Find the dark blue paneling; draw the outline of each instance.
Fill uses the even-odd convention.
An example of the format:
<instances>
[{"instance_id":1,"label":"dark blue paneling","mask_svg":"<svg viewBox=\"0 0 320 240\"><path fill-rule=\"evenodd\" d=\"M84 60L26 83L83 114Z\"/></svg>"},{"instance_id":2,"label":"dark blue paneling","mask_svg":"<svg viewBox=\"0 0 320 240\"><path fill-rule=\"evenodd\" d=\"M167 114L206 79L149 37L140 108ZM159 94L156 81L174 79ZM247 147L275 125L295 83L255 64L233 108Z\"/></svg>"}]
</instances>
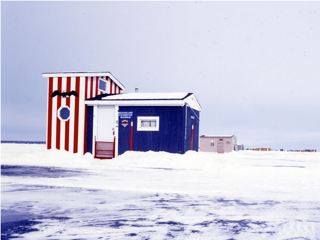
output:
<instances>
[{"instance_id":1,"label":"dark blue paneling","mask_svg":"<svg viewBox=\"0 0 320 240\"><path fill-rule=\"evenodd\" d=\"M92 149L93 131L93 107L91 106L87 106L87 138L87 142L86 151L92 153L93 153Z\"/></svg>"},{"instance_id":2,"label":"dark blue paneling","mask_svg":"<svg viewBox=\"0 0 320 240\"><path fill-rule=\"evenodd\" d=\"M184 107L119 107L119 112L133 112L133 118L132 116L133 126L133 150L136 151L164 151L172 153L184 153L183 147L184 137L183 119L184 117ZM137 116L159 116L159 131L137 131ZM128 150L129 150L130 144L128 141L130 140L130 125L126 127L121 126L121 119L119 119L119 144L118 153L121 154Z\"/></svg>"},{"instance_id":3,"label":"dark blue paneling","mask_svg":"<svg viewBox=\"0 0 320 240\"><path fill-rule=\"evenodd\" d=\"M191 127L194 123L194 131L193 150L198 151L199 131L199 121L195 114L199 117L199 112L194 109L194 113L189 107L119 107L119 112L133 112L132 120L133 122L133 151L164 151L172 153L183 153L191 149ZM137 131L137 116L159 116L159 131ZM129 125L125 127L121 125L122 119L119 119L119 128L118 151L119 155L130 149L130 124L131 120L128 121ZM191 115L195 116L195 118L191 120ZM187 124L186 126L185 123L187 117ZM186 115L186 108L187 110L187 116Z\"/></svg>"},{"instance_id":4,"label":"dark blue paneling","mask_svg":"<svg viewBox=\"0 0 320 240\"><path fill-rule=\"evenodd\" d=\"M187 125L186 136L184 143L184 152L191 150L191 144L192 128L192 124L194 125L193 144L193 149L194 151L198 151L199 145L199 123L200 115L199 111L195 110L185 106L184 109L184 114L187 112L185 119L187 122L186 127Z\"/></svg>"}]
</instances>

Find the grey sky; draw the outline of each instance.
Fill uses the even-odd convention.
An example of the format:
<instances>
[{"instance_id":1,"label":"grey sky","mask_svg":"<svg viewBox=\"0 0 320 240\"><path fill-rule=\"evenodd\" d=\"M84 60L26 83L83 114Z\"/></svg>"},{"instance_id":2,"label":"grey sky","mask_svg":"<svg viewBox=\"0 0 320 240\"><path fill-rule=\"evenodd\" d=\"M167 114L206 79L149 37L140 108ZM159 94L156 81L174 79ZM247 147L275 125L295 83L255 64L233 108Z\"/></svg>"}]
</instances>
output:
<instances>
[{"instance_id":1,"label":"grey sky","mask_svg":"<svg viewBox=\"0 0 320 240\"><path fill-rule=\"evenodd\" d=\"M42 77L42 72L67 71L109 71L126 86L125 92L133 92L136 85L140 92L194 92L202 107L200 130L200 135L236 134L239 142L248 147L270 147L276 149L301 149L310 148L320 150L320 2L1 2L1 121L2 140L45 140L47 88L46 79Z\"/></svg>"}]
</instances>

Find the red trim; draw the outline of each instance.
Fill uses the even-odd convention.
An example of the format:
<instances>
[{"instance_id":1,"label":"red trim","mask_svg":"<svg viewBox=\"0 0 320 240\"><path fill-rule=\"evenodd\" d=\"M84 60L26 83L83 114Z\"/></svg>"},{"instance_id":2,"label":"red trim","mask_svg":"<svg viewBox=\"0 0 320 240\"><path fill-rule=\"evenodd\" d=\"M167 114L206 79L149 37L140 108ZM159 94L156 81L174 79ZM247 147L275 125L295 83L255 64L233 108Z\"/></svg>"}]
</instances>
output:
<instances>
[{"instance_id":1,"label":"red trim","mask_svg":"<svg viewBox=\"0 0 320 240\"><path fill-rule=\"evenodd\" d=\"M112 94L112 88L113 82L110 78L110 94Z\"/></svg>"},{"instance_id":2,"label":"red trim","mask_svg":"<svg viewBox=\"0 0 320 240\"><path fill-rule=\"evenodd\" d=\"M85 119L84 132L84 153L83 153L84 155L87 151L86 146L87 148L87 106L85 106L85 117L84 115Z\"/></svg>"},{"instance_id":3,"label":"red trim","mask_svg":"<svg viewBox=\"0 0 320 240\"><path fill-rule=\"evenodd\" d=\"M131 121L131 125L130 138L130 151L132 151L132 144L133 140L132 142L133 138L133 121Z\"/></svg>"},{"instance_id":4,"label":"red trim","mask_svg":"<svg viewBox=\"0 0 320 240\"><path fill-rule=\"evenodd\" d=\"M80 90L80 77L76 77L76 92L78 93L78 97L73 96L71 96L75 98L75 115L74 132L74 147L73 152L76 153L78 152L78 135L79 117L79 108Z\"/></svg>"},{"instance_id":5,"label":"red trim","mask_svg":"<svg viewBox=\"0 0 320 240\"><path fill-rule=\"evenodd\" d=\"M68 151L69 151L69 138L70 124L70 120L68 120L67 122L66 120L65 127L65 150ZM66 91L69 92L71 91L71 77L67 77L67 86ZM68 106L70 110L70 97L68 98L66 98L66 106Z\"/></svg>"},{"instance_id":6,"label":"red trim","mask_svg":"<svg viewBox=\"0 0 320 240\"><path fill-rule=\"evenodd\" d=\"M54 78L50 77L48 83L49 87L48 92L48 108L47 125L47 149L51 149L51 145L52 131L52 100L51 95L53 92L53 79Z\"/></svg>"},{"instance_id":7,"label":"red trim","mask_svg":"<svg viewBox=\"0 0 320 240\"><path fill-rule=\"evenodd\" d=\"M113 151L113 158L115 158L115 147L116 137L114 137Z\"/></svg>"},{"instance_id":8,"label":"red trim","mask_svg":"<svg viewBox=\"0 0 320 240\"><path fill-rule=\"evenodd\" d=\"M90 77L90 82L91 86L90 93L90 98L94 97L93 96L93 91L94 93L93 86L93 77Z\"/></svg>"},{"instance_id":9,"label":"red trim","mask_svg":"<svg viewBox=\"0 0 320 240\"><path fill-rule=\"evenodd\" d=\"M61 126L61 121L58 116L56 116L57 120L56 125L56 148L59 149L60 149L60 142ZM58 77L58 89L56 89L60 92L62 92L62 77ZM56 96L57 98L57 110L61 107L61 96ZM57 111L57 115L59 114L58 111Z\"/></svg>"},{"instance_id":10,"label":"red trim","mask_svg":"<svg viewBox=\"0 0 320 240\"><path fill-rule=\"evenodd\" d=\"M194 124L192 124L192 128L191 139L191 150L193 150L193 142L194 128Z\"/></svg>"},{"instance_id":11,"label":"red trim","mask_svg":"<svg viewBox=\"0 0 320 240\"><path fill-rule=\"evenodd\" d=\"M96 77L96 84L95 89L96 87L95 91L96 89L96 97L98 94L98 77Z\"/></svg>"},{"instance_id":12,"label":"red trim","mask_svg":"<svg viewBox=\"0 0 320 240\"><path fill-rule=\"evenodd\" d=\"M97 147L96 144L97 146L96 135L95 138L95 145L94 143L95 147L94 149L95 151L94 158L96 158L96 151Z\"/></svg>"},{"instance_id":13,"label":"red trim","mask_svg":"<svg viewBox=\"0 0 320 240\"><path fill-rule=\"evenodd\" d=\"M114 83L114 92L116 95L117 90L116 92L117 87L116 83L115 85Z\"/></svg>"}]
</instances>

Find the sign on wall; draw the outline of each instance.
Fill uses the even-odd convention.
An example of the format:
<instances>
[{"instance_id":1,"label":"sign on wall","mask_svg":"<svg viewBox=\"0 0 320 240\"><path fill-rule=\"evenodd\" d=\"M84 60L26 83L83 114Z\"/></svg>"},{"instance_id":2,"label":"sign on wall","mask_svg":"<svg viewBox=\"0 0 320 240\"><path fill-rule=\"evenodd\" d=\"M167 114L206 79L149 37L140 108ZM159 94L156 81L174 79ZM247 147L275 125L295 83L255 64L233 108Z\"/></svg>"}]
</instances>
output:
<instances>
[{"instance_id":1,"label":"sign on wall","mask_svg":"<svg viewBox=\"0 0 320 240\"><path fill-rule=\"evenodd\" d=\"M121 121L121 125L124 127L128 126L129 123L128 120L125 119Z\"/></svg>"},{"instance_id":2,"label":"sign on wall","mask_svg":"<svg viewBox=\"0 0 320 240\"><path fill-rule=\"evenodd\" d=\"M119 118L122 119L132 119L133 113L134 112L119 112L118 115L119 113Z\"/></svg>"}]
</instances>

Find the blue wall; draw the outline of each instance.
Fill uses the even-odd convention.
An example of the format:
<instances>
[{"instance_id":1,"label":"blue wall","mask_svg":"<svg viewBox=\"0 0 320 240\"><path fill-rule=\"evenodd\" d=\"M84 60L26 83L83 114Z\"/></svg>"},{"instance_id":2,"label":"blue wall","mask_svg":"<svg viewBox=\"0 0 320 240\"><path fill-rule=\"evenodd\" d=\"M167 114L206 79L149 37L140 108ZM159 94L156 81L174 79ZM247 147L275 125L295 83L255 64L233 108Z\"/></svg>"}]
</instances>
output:
<instances>
[{"instance_id":1,"label":"blue wall","mask_svg":"<svg viewBox=\"0 0 320 240\"><path fill-rule=\"evenodd\" d=\"M194 125L193 142L193 149L194 151L198 151L199 149L199 122L200 116L199 111L194 110L189 107L187 107L187 129L186 134L187 132L186 139L184 142L184 152L191 150L191 140L192 124Z\"/></svg>"},{"instance_id":2,"label":"blue wall","mask_svg":"<svg viewBox=\"0 0 320 240\"><path fill-rule=\"evenodd\" d=\"M86 126L87 134L87 139L86 152L88 152L93 153L92 149L93 131L93 107L91 106L86 106L87 108L87 128Z\"/></svg>"},{"instance_id":3,"label":"blue wall","mask_svg":"<svg viewBox=\"0 0 320 240\"><path fill-rule=\"evenodd\" d=\"M199 112L188 107L157 107L154 106L150 107L119 107L119 112L133 112L131 119L128 119L129 125L125 127L120 124L123 119L119 118L119 135L118 140L119 146L118 151L119 155L130 149L130 122L133 121L133 151L164 151L172 153L184 153L191 149L191 127L194 123L194 131L193 150L198 151L199 137L199 120L195 115L199 116ZM137 131L137 116L159 116L159 131ZM187 120L187 131L185 131L185 120ZM187 110L187 116L185 115ZM194 116L192 120L191 116ZM185 132L187 133L185 137Z\"/></svg>"}]
</instances>

